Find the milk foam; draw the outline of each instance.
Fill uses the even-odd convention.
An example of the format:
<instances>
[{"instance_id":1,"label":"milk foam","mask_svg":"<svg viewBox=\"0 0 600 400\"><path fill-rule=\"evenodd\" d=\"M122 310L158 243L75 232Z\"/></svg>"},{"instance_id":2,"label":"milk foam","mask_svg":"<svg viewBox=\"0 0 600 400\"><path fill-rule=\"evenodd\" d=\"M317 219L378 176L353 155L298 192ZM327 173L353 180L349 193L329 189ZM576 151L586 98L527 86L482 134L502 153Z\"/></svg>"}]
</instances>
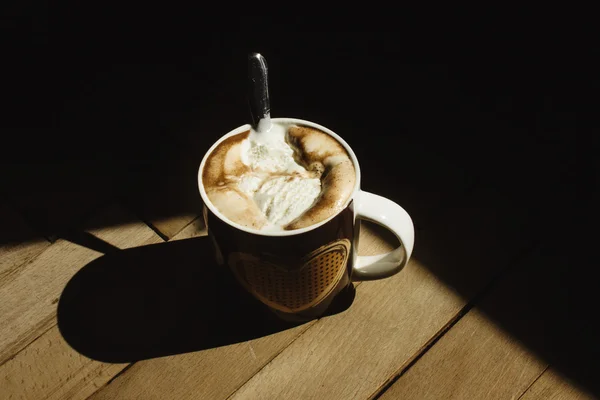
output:
<instances>
[{"instance_id":1,"label":"milk foam","mask_svg":"<svg viewBox=\"0 0 600 400\"><path fill-rule=\"evenodd\" d=\"M272 123L269 130L245 132L222 142L209 157L203 173L203 181L210 200L225 216L233 221L252 228L270 230L296 229L314 224L339 211L352 192L355 180L353 164L344 148L334 139L323 132L311 128L276 123Z\"/></svg>"}]
</instances>

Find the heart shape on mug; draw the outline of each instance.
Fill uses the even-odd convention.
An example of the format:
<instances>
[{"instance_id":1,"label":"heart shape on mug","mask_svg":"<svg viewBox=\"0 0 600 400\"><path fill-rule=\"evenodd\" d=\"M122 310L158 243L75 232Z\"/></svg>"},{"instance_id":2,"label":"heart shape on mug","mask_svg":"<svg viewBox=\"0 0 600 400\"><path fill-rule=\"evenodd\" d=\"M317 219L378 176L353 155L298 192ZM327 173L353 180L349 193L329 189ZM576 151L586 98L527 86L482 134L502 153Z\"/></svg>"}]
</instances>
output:
<instances>
[{"instance_id":1,"label":"heart shape on mug","mask_svg":"<svg viewBox=\"0 0 600 400\"><path fill-rule=\"evenodd\" d=\"M343 277L350 251L350 241L346 239L341 239L322 246L303 257L301 265L290 265L286 260L269 257L260 258L255 255L238 252L231 253L228 258L229 264L238 279L244 287L260 300L274 309L289 313L294 313L316 306L332 292Z\"/></svg>"}]
</instances>

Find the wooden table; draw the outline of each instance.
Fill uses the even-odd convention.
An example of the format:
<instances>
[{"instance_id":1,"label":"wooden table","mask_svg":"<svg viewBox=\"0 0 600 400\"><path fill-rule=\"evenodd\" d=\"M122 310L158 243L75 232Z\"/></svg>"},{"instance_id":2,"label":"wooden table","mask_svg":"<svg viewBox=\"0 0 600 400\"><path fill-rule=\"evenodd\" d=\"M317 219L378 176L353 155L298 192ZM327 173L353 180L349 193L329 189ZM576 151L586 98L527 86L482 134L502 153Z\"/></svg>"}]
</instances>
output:
<instances>
[{"instance_id":1,"label":"wooden table","mask_svg":"<svg viewBox=\"0 0 600 400\"><path fill-rule=\"evenodd\" d=\"M350 309L296 327L278 323L213 266L194 177L201 153L167 169L169 174L158 187L154 178L130 191L92 197L77 181L64 187L80 187L79 193L27 196L17 192L0 199L0 399L374 399L585 399L600 394L586 368L596 363L597 353L589 350L596 339L586 317L564 308L568 276L561 273L567 265L573 272L578 266L571 253L563 254L522 198L528 184L500 192L496 186L471 185L460 169L446 166L386 194L406 208L413 217L417 231L414 256L408 266L396 276L385 280L356 283L356 296ZM375 226L363 224L359 252L367 256L389 250L396 245L390 234ZM422 168L422 153L413 149L397 169ZM185 148L207 148L207 143L192 146L183 140ZM70 169L51 172L64 178ZM366 168L366 180L376 176ZM580 355L574 362L568 355L572 353Z\"/></svg>"},{"instance_id":2,"label":"wooden table","mask_svg":"<svg viewBox=\"0 0 600 400\"><path fill-rule=\"evenodd\" d=\"M17 204L2 202L0 216L4 230L19 240L4 240L0 252L0 398L5 399L187 399L373 399L447 399L574 399L593 398L486 315L500 305L500 316L528 294L527 276L537 273L532 259L549 257L545 248L524 233L509 251L499 251L503 243L485 240L491 225L503 232L513 231L520 220L488 211L491 194L478 189L447 207L424 225L418 224L415 258L399 275L382 281L356 283L356 298L349 310L295 327L276 325L266 331L225 332L218 326L202 326L208 308L220 308L213 303L198 306L197 313L188 308L183 316L175 310L191 297L178 291L182 288L202 288L212 282L181 282L212 275L181 271L176 265L163 265L164 270L154 269L151 259L165 249L181 255L180 251L206 250L206 231L202 219L193 214L141 222L118 203L108 203L93 211L87 223L52 242L31 230ZM452 265L463 263L462 273L470 274L461 287L451 287L427 265L436 261L436 255L428 254L442 233L460 225L461 242L442 257ZM373 254L391 249L396 244L385 231L366 223L361 235L361 254ZM103 273L118 259L128 261L119 267L138 269L135 275L115 270L108 280ZM198 342L212 336L215 343L195 343L193 336L177 330L198 329ZM136 281L152 286L152 291L136 286ZM229 321L227 327L244 331L243 327ZM182 325L181 318L199 321ZM259 322L271 321L268 317L256 316ZM103 291L94 281L111 287ZM205 334L211 329L223 338ZM211 255L196 254L194 261ZM94 309L77 307L78 301ZM110 329L96 329L111 322ZM151 280L139 274L155 274ZM182 280L173 279L176 274L183 274ZM486 256L497 251L493 259Z\"/></svg>"}]
</instances>

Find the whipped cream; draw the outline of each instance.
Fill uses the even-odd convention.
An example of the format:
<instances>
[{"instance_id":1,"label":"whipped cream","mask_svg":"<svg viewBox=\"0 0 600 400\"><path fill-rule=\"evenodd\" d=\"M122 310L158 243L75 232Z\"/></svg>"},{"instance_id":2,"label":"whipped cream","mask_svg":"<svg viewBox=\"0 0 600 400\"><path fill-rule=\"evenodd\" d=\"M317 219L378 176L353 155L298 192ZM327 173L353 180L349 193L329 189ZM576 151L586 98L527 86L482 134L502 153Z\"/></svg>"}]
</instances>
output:
<instances>
[{"instance_id":1,"label":"whipped cream","mask_svg":"<svg viewBox=\"0 0 600 400\"><path fill-rule=\"evenodd\" d=\"M247 139L242 142L241 147L241 158L243 163L251 168L253 172L285 173L290 174L294 172L305 172L305 169L294 160L294 151L290 145L285 141L286 133L286 127L278 124L272 124L270 130L258 132L253 129L250 132Z\"/></svg>"},{"instance_id":2,"label":"whipped cream","mask_svg":"<svg viewBox=\"0 0 600 400\"><path fill-rule=\"evenodd\" d=\"M241 144L240 149L242 163L248 167L248 171L241 176L237 184L238 189L252 199L267 219L270 225L264 228L280 229L300 216L310 208L321 193L321 183L320 176L315 176L314 172L308 171L294 159L294 150L286 140L287 127L279 124L272 124L269 130L258 132L251 130L247 138Z\"/></svg>"}]
</instances>

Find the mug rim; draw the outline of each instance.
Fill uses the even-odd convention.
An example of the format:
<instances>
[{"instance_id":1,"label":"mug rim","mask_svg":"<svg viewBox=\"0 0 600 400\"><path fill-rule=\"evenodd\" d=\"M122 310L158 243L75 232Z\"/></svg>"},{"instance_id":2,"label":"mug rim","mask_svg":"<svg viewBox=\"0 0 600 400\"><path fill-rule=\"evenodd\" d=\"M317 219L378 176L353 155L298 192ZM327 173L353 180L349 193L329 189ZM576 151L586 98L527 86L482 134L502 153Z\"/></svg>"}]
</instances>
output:
<instances>
[{"instance_id":1,"label":"mug rim","mask_svg":"<svg viewBox=\"0 0 600 400\"><path fill-rule=\"evenodd\" d=\"M307 227L292 230L272 231L264 231L247 227L227 219L210 201L205 190L202 180L202 173L209 155L213 152L216 147L227 138L251 129L251 124L245 124L232 130L218 139L209 149L205 154L201 162L198 172L198 185L200 194L205 206L216 216L225 223L239 230L255 235L276 237L293 236L314 230L332 220L344 210L356 196L360 188L360 168L357 158L352 149L344 139L331 130L319 124L306 120L295 118L280 117L276 118L271 118L271 121L281 123L293 123L312 127L321 130L336 139L347 151L354 165L356 178L354 187L352 193L338 212L323 220Z\"/></svg>"}]
</instances>

